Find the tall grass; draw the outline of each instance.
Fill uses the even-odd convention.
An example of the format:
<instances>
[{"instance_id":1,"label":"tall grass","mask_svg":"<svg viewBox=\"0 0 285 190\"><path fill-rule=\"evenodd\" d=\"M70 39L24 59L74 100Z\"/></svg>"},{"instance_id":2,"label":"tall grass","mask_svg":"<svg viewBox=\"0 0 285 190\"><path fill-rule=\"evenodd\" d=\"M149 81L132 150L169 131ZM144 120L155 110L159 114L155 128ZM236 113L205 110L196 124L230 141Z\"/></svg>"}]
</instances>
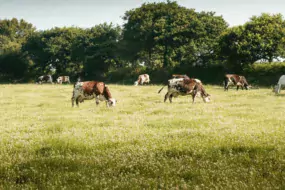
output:
<instances>
[{"instance_id":1,"label":"tall grass","mask_svg":"<svg viewBox=\"0 0 285 190\"><path fill-rule=\"evenodd\" d=\"M285 187L285 94L277 96L268 89L245 91L230 90L226 93L220 86L206 86L207 92L212 95L212 102L206 104L199 98L195 104L191 103L191 97L179 97L174 99L172 104L163 102L165 90L160 94L156 94L160 86L131 86L109 85L112 94L118 101L117 106L110 109L102 102L99 106L95 106L95 100L86 101L77 108L71 108L71 101L72 85L0 85L0 189L181 189L281 189Z\"/></svg>"}]
</instances>

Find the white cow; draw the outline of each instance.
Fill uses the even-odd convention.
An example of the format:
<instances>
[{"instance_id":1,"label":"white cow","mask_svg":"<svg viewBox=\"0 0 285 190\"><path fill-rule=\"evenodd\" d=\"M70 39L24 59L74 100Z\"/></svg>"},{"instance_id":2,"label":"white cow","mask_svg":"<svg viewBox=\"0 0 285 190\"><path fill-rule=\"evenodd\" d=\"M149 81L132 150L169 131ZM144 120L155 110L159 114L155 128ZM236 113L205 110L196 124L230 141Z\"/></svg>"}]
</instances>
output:
<instances>
[{"instance_id":1,"label":"white cow","mask_svg":"<svg viewBox=\"0 0 285 190\"><path fill-rule=\"evenodd\" d=\"M141 74L143 75L139 75L138 80L134 82L134 85L137 86L138 85L149 84L150 80L150 78L148 74Z\"/></svg>"},{"instance_id":2,"label":"white cow","mask_svg":"<svg viewBox=\"0 0 285 190\"><path fill-rule=\"evenodd\" d=\"M273 91L277 94L279 94L281 90L282 85L285 85L285 75L282 75L279 79L278 83L277 84L274 88Z\"/></svg>"}]
</instances>

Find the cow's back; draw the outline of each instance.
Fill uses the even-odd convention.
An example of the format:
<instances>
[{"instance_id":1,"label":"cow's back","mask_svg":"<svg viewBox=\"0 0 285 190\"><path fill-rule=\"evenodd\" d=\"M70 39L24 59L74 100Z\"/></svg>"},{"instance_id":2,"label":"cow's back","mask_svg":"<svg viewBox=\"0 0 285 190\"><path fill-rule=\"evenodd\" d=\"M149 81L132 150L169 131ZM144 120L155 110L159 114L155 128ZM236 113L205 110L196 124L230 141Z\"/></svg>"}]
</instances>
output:
<instances>
[{"instance_id":1,"label":"cow's back","mask_svg":"<svg viewBox=\"0 0 285 190\"><path fill-rule=\"evenodd\" d=\"M103 82L91 81L86 81L84 82L83 83L82 88L84 92L84 93L91 94L93 93L98 94L102 94L104 91L105 84Z\"/></svg>"},{"instance_id":2,"label":"cow's back","mask_svg":"<svg viewBox=\"0 0 285 190\"><path fill-rule=\"evenodd\" d=\"M279 78L278 83L278 84L285 85L285 75L283 75Z\"/></svg>"}]
</instances>

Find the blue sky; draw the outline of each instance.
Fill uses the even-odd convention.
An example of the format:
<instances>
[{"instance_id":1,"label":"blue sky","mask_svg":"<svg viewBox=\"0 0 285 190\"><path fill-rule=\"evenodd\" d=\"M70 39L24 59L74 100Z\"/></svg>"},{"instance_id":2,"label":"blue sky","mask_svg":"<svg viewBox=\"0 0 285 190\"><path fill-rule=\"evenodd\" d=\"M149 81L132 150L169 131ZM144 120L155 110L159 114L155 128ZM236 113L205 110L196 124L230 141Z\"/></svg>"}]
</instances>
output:
<instances>
[{"instance_id":1,"label":"blue sky","mask_svg":"<svg viewBox=\"0 0 285 190\"><path fill-rule=\"evenodd\" d=\"M139 7L142 3L153 2L166 2L163 0L0 0L0 19L10 19L14 17L20 19L22 18L31 23L39 30L49 29L53 27L76 26L85 28L93 26L104 22L117 24L121 25L123 22L122 17L127 10ZM197 11L212 11L216 12L216 15L222 15L225 20L232 26L244 24L252 15L259 15L263 12L270 13L281 13L285 17L285 0L194 0L177 0L179 5L189 8L193 8Z\"/></svg>"}]
</instances>

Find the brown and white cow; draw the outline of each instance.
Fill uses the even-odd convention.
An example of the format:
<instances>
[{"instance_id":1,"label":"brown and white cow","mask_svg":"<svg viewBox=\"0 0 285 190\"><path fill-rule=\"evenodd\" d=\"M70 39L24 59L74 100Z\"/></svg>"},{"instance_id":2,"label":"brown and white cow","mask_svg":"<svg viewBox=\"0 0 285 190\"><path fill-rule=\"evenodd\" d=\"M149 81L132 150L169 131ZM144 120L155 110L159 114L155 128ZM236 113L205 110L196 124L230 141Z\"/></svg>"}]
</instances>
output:
<instances>
[{"instance_id":1,"label":"brown and white cow","mask_svg":"<svg viewBox=\"0 0 285 190\"><path fill-rule=\"evenodd\" d=\"M134 85L137 86L138 85L149 84L150 80L150 78L148 74L141 74L143 75L139 75L138 80L134 82Z\"/></svg>"},{"instance_id":2,"label":"brown and white cow","mask_svg":"<svg viewBox=\"0 0 285 190\"><path fill-rule=\"evenodd\" d=\"M205 90L200 80L196 79L188 78L190 79L184 78L179 78L177 79L172 79L168 80L168 90L166 94L165 95L164 101L165 103L168 98L171 104L172 103L172 99L173 97L177 97L179 95L185 96L186 95L192 95L193 104L195 101L196 96L200 95L205 103L208 102L210 102L210 96ZM163 87L157 92L159 93L161 92L164 87Z\"/></svg>"},{"instance_id":3,"label":"brown and white cow","mask_svg":"<svg viewBox=\"0 0 285 190\"><path fill-rule=\"evenodd\" d=\"M53 84L53 80L51 75L43 75L39 77L38 78L36 83L40 84L45 83L49 83Z\"/></svg>"},{"instance_id":4,"label":"brown and white cow","mask_svg":"<svg viewBox=\"0 0 285 190\"><path fill-rule=\"evenodd\" d=\"M69 83L70 85L70 80L69 76L59 76L57 79L57 83L60 84L65 83Z\"/></svg>"},{"instance_id":5,"label":"brown and white cow","mask_svg":"<svg viewBox=\"0 0 285 190\"><path fill-rule=\"evenodd\" d=\"M79 106L79 101L80 103L83 102L85 100L89 100L95 98L96 100L96 105L100 104L99 103L99 99L101 101L106 101L106 103L107 107L114 106L115 106L117 101L113 98L112 97L109 89L105 83L96 81L87 81L83 82L79 82L75 83L71 100L72 102L72 108L74 105L74 101L75 101L77 106Z\"/></svg>"},{"instance_id":6,"label":"brown and white cow","mask_svg":"<svg viewBox=\"0 0 285 190\"><path fill-rule=\"evenodd\" d=\"M225 91L228 90L229 85L230 86L237 86L237 90L238 90L240 86L241 88L241 89L245 88L247 90L251 87L248 83L245 77L243 76L238 75L234 74L226 74L224 77L224 89Z\"/></svg>"}]
</instances>

